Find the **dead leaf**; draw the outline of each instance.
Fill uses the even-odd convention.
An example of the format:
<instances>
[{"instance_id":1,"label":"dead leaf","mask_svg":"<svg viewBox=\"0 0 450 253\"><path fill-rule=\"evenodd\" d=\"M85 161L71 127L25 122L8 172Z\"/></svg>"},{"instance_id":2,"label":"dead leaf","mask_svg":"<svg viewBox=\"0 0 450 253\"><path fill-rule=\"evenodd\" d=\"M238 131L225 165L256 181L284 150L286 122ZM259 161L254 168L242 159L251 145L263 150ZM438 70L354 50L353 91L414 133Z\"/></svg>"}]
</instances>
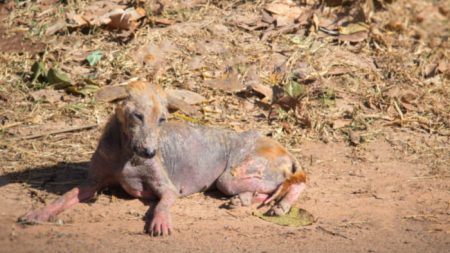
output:
<instances>
[{"instance_id":1,"label":"dead leaf","mask_svg":"<svg viewBox=\"0 0 450 253\"><path fill-rule=\"evenodd\" d=\"M180 99L179 99L174 96L169 96L167 97L168 101L168 108L171 110L179 110L189 116L194 117L200 117L201 115L199 111L196 108Z\"/></svg>"},{"instance_id":2,"label":"dead leaf","mask_svg":"<svg viewBox=\"0 0 450 253\"><path fill-rule=\"evenodd\" d=\"M443 59L439 61L437 69L440 73L450 73L450 63L447 63L445 59Z\"/></svg>"},{"instance_id":3,"label":"dead leaf","mask_svg":"<svg viewBox=\"0 0 450 253\"><path fill-rule=\"evenodd\" d=\"M265 6L265 10L272 14L272 15L276 21L276 25L277 27L286 26L293 24L296 22L297 18L299 18L302 13L302 8L298 7L295 3L290 3L286 1L287 2L279 2L271 3Z\"/></svg>"},{"instance_id":4,"label":"dead leaf","mask_svg":"<svg viewBox=\"0 0 450 253\"><path fill-rule=\"evenodd\" d=\"M345 119L337 119L333 121L333 129L338 129L349 126L351 124L351 120Z\"/></svg>"},{"instance_id":5,"label":"dead leaf","mask_svg":"<svg viewBox=\"0 0 450 253\"><path fill-rule=\"evenodd\" d=\"M273 102L280 106L283 110L288 111L294 109L295 109L298 104L298 99L293 97L289 95L282 95Z\"/></svg>"},{"instance_id":6,"label":"dead leaf","mask_svg":"<svg viewBox=\"0 0 450 253\"><path fill-rule=\"evenodd\" d=\"M401 105L403 109L407 112L409 111L409 112L417 110L416 109L416 107L408 103L406 103L400 102Z\"/></svg>"},{"instance_id":7,"label":"dead leaf","mask_svg":"<svg viewBox=\"0 0 450 253\"><path fill-rule=\"evenodd\" d=\"M46 29L45 34L45 35L49 36L54 34L66 28L66 22L62 20L58 20L58 21Z\"/></svg>"},{"instance_id":8,"label":"dead leaf","mask_svg":"<svg viewBox=\"0 0 450 253\"><path fill-rule=\"evenodd\" d=\"M369 26L366 24L362 22L357 22L355 23L351 23L345 26L340 26L338 29L340 35L348 35L361 32L368 32L369 30Z\"/></svg>"},{"instance_id":9,"label":"dead leaf","mask_svg":"<svg viewBox=\"0 0 450 253\"><path fill-rule=\"evenodd\" d=\"M435 76L437 73L436 69L437 71L438 64L434 63L429 63L431 64L426 65L423 70L423 74L425 78L429 78Z\"/></svg>"},{"instance_id":10,"label":"dead leaf","mask_svg":"<svg viewBox=\"0 0 450 253\"><path fill-rule=\"evenodd\" d=\"M0 91L0 101L5 102L9 101L8 100L8 96L6 92ZM1 86L3 84L1 83L0 83Z\"/></svg>"},{"instance_id":11,"label":"dead leaf","mask_svg":"<svg viewBox=\"0 0 450 253\"><path fill-rule=\"evenodd\" d=\"M340 65L334 65L330 67L330 68L325 75L326 76L332 76L343 75L352 72L352 69L346 66Z\"/></svg>"},{"instance_id":12,"label":"dead leaf","mask_svg":"<svg viewBox=\"0 0 450 253\"><path fill-rule=\"evenodd\" d=\"M207 81L206 84L207 84L212 88L220 89L227 92L235 92L244 90L245 88L243 84L239 79L237 73L236 74L234 70L224 74L221 78L213 80Z\"/></svg>"},{"instance_id":13,"label":"dead leaf","mask_svg":"<svg viewBox=\"0 0 450 253\"><path fill-rule=\"evenodd\" d=\"M264 96L264 98L262 102L269 103L271 103L273 99L273 90L272 88L267 86L260 83L255 83L250 85L250 88L254 91Z\"/></svg>"},{"instance_id":14,"label":"dead leaf","mask_svg":"<svg viewBox=\"0 0 450 253\"><path fill-rule=\"evenodd\" d=\"M358 23L353 23L346 26L342 26L338 28L339 33L338 38L339 40L344 41L355 42L359 42L363 41L367 39L369 34L369 28L367 24L360 22L356 22Z\"/></svg>"},{"instance_id":15,"label":"dead leaf","mask_svg":"<svg viewBox=\"0 0 450 253\"><path fill-rule=\"evenodd\" d=\"M207 27L207 30L213 34L215 36L220 37L229 34L230 30L229 32L229 28L222 24L211 24L211 25Z\"/></svg>"},{"instance_id":16,"label":"dead leaf","mask_svg":"<svg viewBox=\"0 0 450 253\"><path fill-rule=\"evenodd\" d=\"M145 16L145 12L146 11L141 8L136 9L132 8L129 8L125 10L115 10L107 14L106 14L110 20L111 21L107 22L107 26L113 29L120 29L124 30L133 31L137 28L138 24L137 21L141 18Z\"/></svg>"},{"instance_id":17,"label":"dead leaf","mask_svg":"<svg viewBox=\"0 0 450 253\"><path fill-rule=\"evenodd\" d=\"M82 15L76 14L72 12L68 12L67 14L66 12L66 17L68 24L66 24L70 27L75 28L82 27L86 25L88 25L88 21L84 19Z\"/></svg>"},{"instance_id":18,"label":"dead leaf","mask_svg":"<svg viewBox=\"0 0 450 253\"><path fill-rule=\"evenodd\" d=\"M201 95L197 93L188 90L180 89L168 89L167 88L166 93L168 97L173 97L177 99L181 100L188 104L192 105L201 103L205 101L207 99Z\"/></svg>"},{"instance_id":19,"label":"dead leaf","mask_svg":"<svg viewBox=\"0 0 450 253\"><path fill-rule=\"evenodd\" d=\"M264 10L262 10L262 21L266 23L270 24L274 23L275 19L270 15L270 13Z\"/></svg>"},{"instance_id":20,"label":"dead leaf","mask_svg":"<svg viewBox=\"0 0 450 253\"><path fill-rule=\"evenodd\" d=\"M361 140L361 135L355 132L350 130L349 132L348 130L348 135L350 144L354 146L356 146L360 145L362 141Z\"/></svg>"},{"instance_id":21,"label":"dead leaf","mask_svg":"<svg viewBox=\"0 0 450 253\"><path fill-rule=\"evenodd\" d=\"M40 90L34 91L29 93L30 97L35 101L45 101L50 103L53 104L61 100L62 95L63 96L61 92L53 89L42 89Z\"/></svg>"}]
</instances>

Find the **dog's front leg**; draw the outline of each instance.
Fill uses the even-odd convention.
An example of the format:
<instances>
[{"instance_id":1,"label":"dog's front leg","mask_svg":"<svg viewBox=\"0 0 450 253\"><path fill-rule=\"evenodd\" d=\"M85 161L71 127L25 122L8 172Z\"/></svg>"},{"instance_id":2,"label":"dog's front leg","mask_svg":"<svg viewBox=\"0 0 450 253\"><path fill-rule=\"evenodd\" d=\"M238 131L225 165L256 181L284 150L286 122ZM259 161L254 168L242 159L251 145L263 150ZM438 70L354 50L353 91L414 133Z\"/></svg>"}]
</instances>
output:
<instances>
[{"instance_id":1,"label":"dog's front leg","mask_svg":"<svg viewBox=\"0 0 450 253\"><path fill-rule=\"evenodd\" d=\"M146 224L145 228L146 232L154 236L170 235L172 228L170 209L179 195L177 190L168 176L168 175L158 155L154 159L143 159L138 158L141 162L137 161L142 165L137 168L140 170L140 174L144 177L145 183L155 196L156 195L159 199L157 204L153 210L153 214L150 221Z\"/></svg>"},{"instance_id":2,"label":"dog's front leg","mask_svg":"<svg viewBox=\"0 0 450 253\"><path fill-rule=\"evenodd\" d=\"M159 201L153 211L153 215L150 222L146 226L146 230L150 235L157 236L170 235L172 231L172 224L171 220L170 209L173 204L177 198L177 196L173 191L168 191L163 193Z\"/></svg>"}]
</instances>

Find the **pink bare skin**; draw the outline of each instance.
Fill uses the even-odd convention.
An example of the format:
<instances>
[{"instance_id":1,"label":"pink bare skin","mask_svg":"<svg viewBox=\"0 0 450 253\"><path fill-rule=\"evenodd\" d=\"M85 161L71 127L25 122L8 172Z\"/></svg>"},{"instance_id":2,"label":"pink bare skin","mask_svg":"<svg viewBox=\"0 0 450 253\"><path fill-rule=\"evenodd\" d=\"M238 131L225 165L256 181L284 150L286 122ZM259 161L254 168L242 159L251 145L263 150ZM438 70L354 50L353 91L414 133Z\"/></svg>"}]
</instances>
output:
<instances>
[{"instance_id":1,"label":"pink bare skin","mask_svg":"<svg viewBox=\"0 0 450 253\"><path fill-rule=\"evenodd\" d=\"M52 220L60 213L65 210L75 205L80 202L90 199L95 195L98 188L93 185L88 185L84 186L79 186L74 188L53 202L49 205L43 208L36 210L31 211L26 214L20 218L22 221L26 221L40 223Z\"/></svg>"},{"instance_id":2,"label":"pink bare skin","mask_svg":"<svg viewBox=\"0 0 450 253\"><path fill-rule=\"evenodd\" d=\"M90 200L97 191L107 186L118 184L131 195L146 201L158 198L158 203L152 209L153 213L151 221L147 222L144 229L150 236L169 235L172 231L170 209L178 197L185 196L215 188L227 195L235 197L230 200L230 207L247 206L256 202L264 204L275 201L270 213L277 215L282 215L289 211L292 205L298 198L305 185L305 176L294 157L277 142L252 131L237 133L232 131L179 122L166 122L167 112L167 103L163 92L149 84L140 81L130 84L124 91L125 95L108 123L91 160L88 179L80 186L74 188L46 207L30 211L18 219L23 222L38 223L49 221L65 210L80 202Z\"/></svg>"}]
</instances>

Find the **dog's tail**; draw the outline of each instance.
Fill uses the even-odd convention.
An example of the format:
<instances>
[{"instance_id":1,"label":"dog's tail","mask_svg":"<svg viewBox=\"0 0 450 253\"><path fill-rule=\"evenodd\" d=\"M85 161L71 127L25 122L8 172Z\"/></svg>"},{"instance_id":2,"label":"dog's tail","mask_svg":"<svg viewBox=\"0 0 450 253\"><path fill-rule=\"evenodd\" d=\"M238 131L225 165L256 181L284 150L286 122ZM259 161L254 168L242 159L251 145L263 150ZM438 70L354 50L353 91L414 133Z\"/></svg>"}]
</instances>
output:
<instances>
[{"instance_id":1,"label":"dog's tail","mask_svg":"<svg viewBox=\"0 0 450 253\"><path fill-rule=\"evenodd\" d=\"M293 174L291 175L287 178L279 185L277 189L272 195L272 196L265 200L263 204L267 204L274 200L278 201L286 195L291 185L301 184L306 182L306 175L304 171L302 169L297 160L294 159L294 161L292 167Z\"/></svg>"}]
</instances>

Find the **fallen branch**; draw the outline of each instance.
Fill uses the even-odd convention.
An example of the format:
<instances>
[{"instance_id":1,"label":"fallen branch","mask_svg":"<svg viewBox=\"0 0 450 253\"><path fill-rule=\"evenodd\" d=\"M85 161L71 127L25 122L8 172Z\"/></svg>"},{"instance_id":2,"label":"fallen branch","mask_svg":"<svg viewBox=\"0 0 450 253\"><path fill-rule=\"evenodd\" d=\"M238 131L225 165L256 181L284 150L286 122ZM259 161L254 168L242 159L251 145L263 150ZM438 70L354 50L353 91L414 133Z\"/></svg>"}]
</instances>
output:
<instances>
[{"instance_id":1,"label":"fallen branch","mask_svg":"<svg viewBox=\"0 0 450 253\"><path fill-rule=\"evenodd\" d=\"M20 137L14 138L14 140L24 140L35 139L41 137L58 134L64 133L73 132L90 129L98 126L96 125L98 124L88 124L90 125L79 126L69 127L61 129L49 131L41 133L24 136Z\"/></svg>"}]
</instances>

